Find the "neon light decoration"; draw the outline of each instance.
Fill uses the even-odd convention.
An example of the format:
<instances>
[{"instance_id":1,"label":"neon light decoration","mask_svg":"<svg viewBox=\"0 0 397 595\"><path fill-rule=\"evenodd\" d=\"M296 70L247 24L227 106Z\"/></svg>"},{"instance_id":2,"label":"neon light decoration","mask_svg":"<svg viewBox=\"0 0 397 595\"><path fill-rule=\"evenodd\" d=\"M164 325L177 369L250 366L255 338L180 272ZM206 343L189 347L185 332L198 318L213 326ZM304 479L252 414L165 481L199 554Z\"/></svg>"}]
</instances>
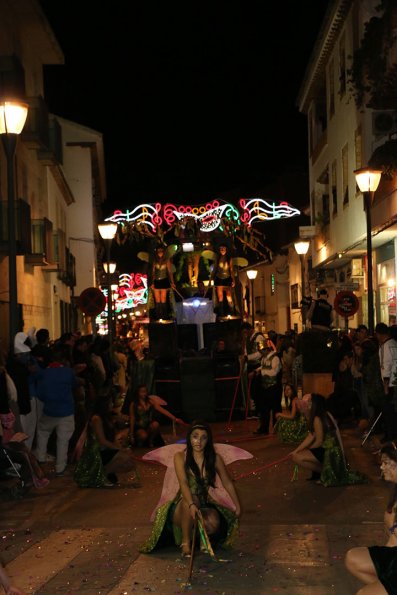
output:
<instances>
[{"instance_id":1,"label":"neon light decoration","mask_svg":"<svg viewBox=\"0 0 397 595\"><path fill-rule=\"evenodd\" d=\"M162 220L159 214L162 207L160 203L152 204L145 203L134 208L132 211L128 210L124 213L117 209L112 216L105 220L117 223L121 222L134 223L139 226L140 225L150 227L152 231L155 231L156 227L162 224Z\"/></svg>"},{"instance_id":2,"label":"neon light decoration","mask_svg":"<svg viewBox=\"0 0 397 595\"><path fill-rule=\"evenodd\" d=\"M145 203L125 212L118 210L110 217L105 220L120 223L133 224L139 227L146 228L153 232L164 223L170 228L178 222L182 223L190 218L198 221L200 232L211 232L218 228L222 229L222 220L227 220L237 225L241 222L248 226L257 221L262 222L292 217L300 214L299 210L291 206L287 202L275 203L270 203L260 197L250 199L239 199L242 215L235 206L230 203L221 203L218 199L200 206L178 205L168 203L163 206L159 203L152 204Z\"/></svg>"},{"instance_id":3,"label":"neon light decoration","mask_svg":"<svg viewBox=\"0 0 397 595\"><path fill-rule=\"evenodd\" d=\"M139 305L146 304L148 297L148 280L146 274L134 273L129 274L125 273L119 276L119 282L118 286L113 286L113 307L115 312L119 312L123 310L135 308ZM106 298L106 304L104 312L100 316L107 312L108 296L108 287L101 287L102 292Z\"/></svg>"},{"instance_id":4,"label":"neon light decoration","mask_svg":"<svg viewBox=\"0 0 397 595\"><path fill-rule=\"evenodd\" d=\"M186 206L176 206L172 204L165 204L163 211L163 218L170 227L174 224L176 220L181 221L192 218L199 222L200 226L200 231L205 232L209 232L214 230L219 227L222 217L226 217L231 220L238 222L240 217L238 210L232 204L228 203L221 204L216 199L210 203L196 207Z\"/></svg>"},{"instance_id":5,"label":"neon light decoration","mask_svg":"<svg viewBox=\"0 0 397 595\"><path fill-rule=\"evenodd\" d=\"M135 273L128 274L126 273L119 276L119 285L116 291L117 296L115 302L115 310L118 311L134 308L141 304L146 304L148 297L148 282L146 274Z\"/></svg>"},{"instance_id":6,"label":"neon light decoration","mask_svg":"<svg viewBox=\"0 0 397 595\"><path fill-rule=\"evenodd\" d=\"M239 203L243 211L241 218L242 222L250 227L255 220L262 221L266 221L275 220L283 218L289 218L300 214L299 210L291 206L286 202L281 202L280 204L270 203L263 199L259 198L255 198L251 199L240 199Z\"/></svg>"}]
</instances>

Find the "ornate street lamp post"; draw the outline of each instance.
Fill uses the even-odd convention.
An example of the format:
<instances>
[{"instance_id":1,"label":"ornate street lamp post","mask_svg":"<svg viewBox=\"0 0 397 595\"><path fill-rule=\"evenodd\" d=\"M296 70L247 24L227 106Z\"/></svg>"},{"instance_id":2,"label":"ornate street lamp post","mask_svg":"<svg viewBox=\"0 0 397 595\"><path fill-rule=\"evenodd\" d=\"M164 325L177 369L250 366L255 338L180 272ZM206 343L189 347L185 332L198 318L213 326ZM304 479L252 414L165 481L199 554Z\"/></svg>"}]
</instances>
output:
<instances>
[{"instance_id":1,"label":"ornate street lamp post","mask_svg":"<svg viewBox=\"0 0 397 595\"><path fill-rule=\"evenodd\" d=\"M374 194L378 187L381 177L382 171L369 168L362 168L354 171L357 184L364 197L364 208L366 215L367 265L367 287L368 327L369 335L372 336L374 332L374 309L373 286L372 242L372 233L371 208Z\"/></svg>"},{"instance_id":2,"label":"ornate street lamp post","mask_svg":"<svg viewBox=\"0 0 397 595\"><path fill-rule=\"evenodd\" d=\"M294 243L295 250L298 255L300 259L301 275L301 298L302 304L305 297L306 286L305 277L305 257L309 249L310 245L310 241L306 240L300 240ZM302 307L302 320L303 330L305 330L306 322L306 308Z\"/></svg>"},{"instance_id":3,"label":"ornate street lamp post","mask_svg":"<svg viewBox=\"0 0 397 595\"><path fill-rule=\"evenodd\" d=\"M108 318L108 337L111 347L113 338L112 327L113 311L112 302L111 275L111 267L115 271L116 267L115 263L110 263L110 253L111 245L117 231L117 223L103 223L98 225L98 229L101 236L105 243L106 249L106 263L104 263L104 269L107 275L108 295L108 310L107 314ZM114 268L110 266L114 264Z\"/></svg>"},{"instance_id":4,"label":"ornate street lamp post","mask_svg":"<svg viewBox=\"0 0 397 595\"><path fill-rule=\"evenodd\" d=\"M17 272L16 230L15 201L15 154L18 136L22 131L26 121L28 110L28 105L22 102L10 100L11 101L4 100L0 102L0 133L5 151L7 163L7 192L8 200L7 204L8 222L9 290L9 341L10 351L12 352L15 334L20 330L18 327L18 305Z\"/></svg>"},{"instance_id":5,"label":"ornate street lamp post","mask_svg":"<svg viewBox=\"0 0 397 595\"><path fill-rule=\"evenodd\" d=\"M251 269L246 271L248 279L250 280L251 288L251 323L254 328L255 324L255 312L254 303L255 305L254 296L254 280L256 279L258 272L256 269Z\"/></svg>"}]
</instances>

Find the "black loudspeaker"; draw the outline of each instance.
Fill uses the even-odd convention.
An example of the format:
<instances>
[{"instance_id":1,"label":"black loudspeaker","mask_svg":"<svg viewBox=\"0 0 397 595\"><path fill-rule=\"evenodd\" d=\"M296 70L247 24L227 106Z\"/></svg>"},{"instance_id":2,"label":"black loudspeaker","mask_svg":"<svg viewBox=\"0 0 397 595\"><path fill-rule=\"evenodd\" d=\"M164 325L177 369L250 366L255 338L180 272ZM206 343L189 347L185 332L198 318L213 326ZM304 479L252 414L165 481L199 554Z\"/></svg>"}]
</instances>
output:
<instances>
[{"instance_id":1,"label":"black loudspeaker","mask_svg":"<svg viewBox=\"0 0 397 595\"><path fill-rule=\"evenodd\" d=\"M227 419L227 414L231 408L238 381L240 370L240 365L238 356L218 356L213 359L215 383L216 405L217 415L218 419ZM243 403L240 383L238 388L235 405L235 411L234 418L236 416L237 411L242 409Z\"/></svg>"},{"instance_id":2,"label":"black loudspeaker","mask_svg":"<svg viewBox=\"0 0 397 595\"><path fill-rule=\"evenodd\" d=\"M197 357L193 358L183 358L180 363L181 379L181 390L183 417L187 421L192 421L196 419L204 420L210 422L216 420L215 409L215 386L213 372L213 366L211 358L207 357Z\"/></svg>"},{"instance_id":3,"label":"black loudspeaker","mask_svg":"<svg viewBox=\"0 0 397 595\"><path fill-rule=\"evenodd\" d=\"M212 323L204 323L203 326L204 346L210 353L216 342L221 338L225 340L225 348L228 352L237 354L241 352L241 327L242 323L241 318Z\"/></svg>"},{"instance_id":4,"label":"black loudspeaker","mask_svg":"<svg viewBox=\"0 0 397 595\"><path fill-rule=\"evenodd\" d=\"M148 329L150 354L155 358L162 358L171 359L176 357L177 353L177 328L175 323L150 323Z\"/></svg>"},{"instance_id":5,"label":"black loudspeaker","mask_svg":"<svg viewBox=\"0 0 397 595\"><path fill-rule=\"evenodd\" d=\"M182 411L181 400L181 395L180 372L179 363L176 359L172 360L157 359L155 365L155 394L164 399L167 403L166 409L175 415L180 416Z\"/></svg>"},{"instance_id":6,"label":"black loudspeaker","mask_svg":"<svg viewBox=\"0 0 397 595\"><path fill-rule=\"evenodd\" d=\"M178 346L185 354L189 351L198 351L198 343L197 324L178 324L177 327L177 332Z\"/></svg>"}]
</instances>

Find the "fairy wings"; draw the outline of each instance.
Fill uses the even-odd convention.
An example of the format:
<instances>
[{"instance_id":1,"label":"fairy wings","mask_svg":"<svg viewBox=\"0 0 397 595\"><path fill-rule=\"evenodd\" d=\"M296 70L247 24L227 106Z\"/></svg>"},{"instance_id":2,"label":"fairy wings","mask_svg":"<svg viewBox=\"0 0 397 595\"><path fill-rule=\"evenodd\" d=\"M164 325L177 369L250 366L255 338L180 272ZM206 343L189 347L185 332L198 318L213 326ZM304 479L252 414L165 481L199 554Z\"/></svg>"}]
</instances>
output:
<instances>
[{"instance_id":1,"label":"fairy wings","mask_svg":"<svg viewBox=\"0 0 397 595\"><path fill-rule=\"evenodd\" d=\"M142 458L149 461L155 461L167 467L164 478L162 492L159 500L151 516L151 520L153 520L157 509L166 502L173 499L178 491L179 485L174 466L174 455L178 452L185 451L185 444L172 444L156 449L145 454ZM227 465L239 460L251 459L253 455L247 451L231 445L216 443L215 448L216 453L220 455ZM229 495L223 486L221 481L218 475L216 475L215 487L209 489L209 495L218 503L228 508L233 510L235 507Z\"/></svg>"}]
</instances>

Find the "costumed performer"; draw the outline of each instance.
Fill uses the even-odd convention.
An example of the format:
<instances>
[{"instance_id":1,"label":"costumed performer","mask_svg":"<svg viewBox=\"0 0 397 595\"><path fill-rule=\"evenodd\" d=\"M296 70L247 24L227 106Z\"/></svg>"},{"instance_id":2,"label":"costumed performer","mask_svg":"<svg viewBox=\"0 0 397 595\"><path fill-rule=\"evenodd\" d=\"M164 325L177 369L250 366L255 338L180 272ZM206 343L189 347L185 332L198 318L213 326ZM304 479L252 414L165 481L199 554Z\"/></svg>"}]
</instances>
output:
<instances>
[{"instance_id":1,"label":"costumed performer","mask_svg":"<svg viewBox=\"0 0 397 595\"><path fill-rule=\"evenodd\" d=\"M296 466L312 471L310 480L315 480L327 487L331 486L352 485L366 482L366 477L362 474L349 469L344 453L343 445L338 427L332 415L326 411L326 398L320 394L312 393L310 400L307 404L309 412L308 427L308 435L303 441L291 454Z\"/></svg>"},{"instance_id":2,"label":"costumed performer","mask_svg":"<svg viewBox=\"0 0 397 595\"><path fill-rule=\"evenodd\" d=\"M349 550L346 555L345 564L350 573L366 585L357 592L361 595L382 595L386 594L397 595L397 524L396 520L397 506L397 445L393 442L383 446L381 450L381 469L384 479L393 483L394 485L384 518L385 526L388 537L386 545L382 546L356 547Z\"/></svg>"},{"instance_id":3,"label":"costumed performer","mask_svg":"<svg viewBox=\"0 0 397 595\"><path fill-rule=\"evenodd\" d=\"M161 414L178 424L185 425L183 421L165 409L162 405L165 401L154 395L150 395L146 385L141 384L137 387L133 394L129 407L130 441L131 445L155 447L164 446L165 443L161 435L159 422L153 418L156 412Z\"/></svg>"},{"instance_id":4,"label":"costumed performer","mask_svg":"<svg viewBox=\"0 0 397 595\"><path fill-rule=\"evenodd\" d=\"M112 414L113 403L110 395L97 397L91 418L79 439L76 450L82 452L74 472L74 479L79 486L84 488L91 487L109 487L118 483L118 473L135 472L135 463L130 449L125 444L125 431L117 431Z\"/></svg>"},{"instance_id":5,"label":"costumed performer","mask_svg":"<svg viewBox=\"0 0 397 595\"><path fill-rule=\"evenodd\" d=\"M241 505L233 483L224 465L236 460L252 458L251 454L233 446L218 444L214 445L210 426L201 422L193 422L187 433L186 446L178 444L162 448L147 454L144 458L159 460L168 466L161 497L157 507L151 535L140 551L144 553L150 553L157 547L172 542L181 547L183 556L189 556L191 551L192 529L196 516L203 520L206 531L212 543L225 547L231 546L237 534L241 509ZM170 460L173 453L173 462Z\"/></svg>"},{"instance_id":6,"label":"costumed performer","mask_svg":"<svg viewBox=\"0 0 397 595\"><path fill-rule=\"evenodd\" d=\"M296 389L293 385L287 383L284 387L284 397L286 405L286 412L277 412L275 415L277 421L274 428L280 440L286 443L292 443L301 442L307 435L308 429L305 417L300 410L299 404L300 405Z\"/></svg>"},{"instance_id":7,"label":"costumed performer","mask_svg":"<svg viewBox=\"0 0 397 595\"><path fill-rule=\"evenodd\" d=\"M155 257L152 266L152 283L151 288L153 291L155 303L156 319L169 319L167 300L167 294L170 288L175 289L175 285L173 277L172 266L171 259L167 257L164 246L161 245L156 247L155 252Z\"/></svg>"},{"instance_id":8,"label":"costumed performer","mask_svg":"<svg viewBox=\"0 0 397 595\"><path fill-rule=\"evenodd\" d=\"M233 261L231 256L228 252L227 246L223 244L219 248L219 253L216 258L212 273L210 278L209 285L213 282L216 290L216 295L218 303L218 313L219 317L224 316L223 301L225 291L230 315L234 312L234 307L232 293L232 289L235 286L234 275Z\"/></svg>"}]
</instances>

